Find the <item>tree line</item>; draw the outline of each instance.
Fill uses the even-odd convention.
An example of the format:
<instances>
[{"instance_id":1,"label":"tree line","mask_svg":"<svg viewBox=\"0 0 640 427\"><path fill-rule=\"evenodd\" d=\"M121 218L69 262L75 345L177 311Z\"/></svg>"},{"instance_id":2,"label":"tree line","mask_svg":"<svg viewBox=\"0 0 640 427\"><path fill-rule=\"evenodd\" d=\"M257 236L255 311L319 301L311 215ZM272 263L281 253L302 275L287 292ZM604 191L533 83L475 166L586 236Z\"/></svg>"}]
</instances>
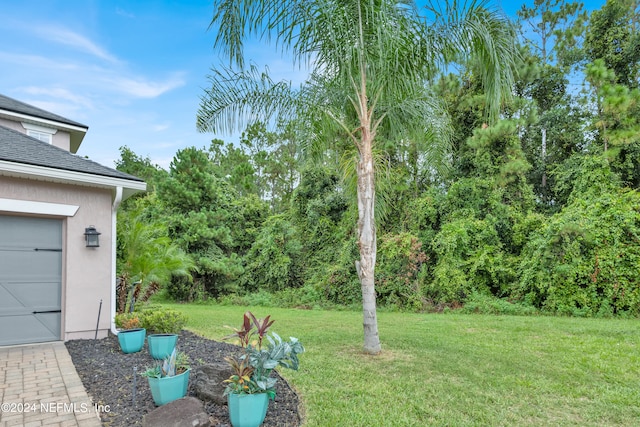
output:
<instances>
[{"instance_id":1,"label":"tree line","mask_svg":"<svg viewBox=\"0 0 640 427\"><path fill-rule=\"evenodd\" d=\"M507 69L497 71L512 78L507 96L487 98L486 63L476 55L446 57L457 65L439 71L417 61L420 73L402 75L406 81L389 96L390 86L376 86L387 58L368 58L378 51L355 52L354 64L339 65L363 75L362 61L375 76L364 81L386 117L422 119L422 126L381 120L370 154L375 172L375 295L378 306L413 311L453 308L489 300L556 314L599 316L640 315L640 200L637 190L640 180L640 9L637 0L610 0L589 14L580 3L557 0L536 0L533 6L523 5L512 28L507 22L502 30L517 32ZM355 263L362 255L359 200L362 118L374 99L366 99L359 111L341 89L349 88L349 73L344 83L313 73L314 82L293 93L304 100L277 121L247 120L238 144L213 139L209 147L179 149L167 171L123 146L116 168L147 180L149 193L124 202L118 218L118 272L124 283L142 282L141 296L163 288L175 300L267 301L288 306L357 306L362 304L362 276ZM212 73L212 92L205 94L199 115L201 130L211 130L213 101L239 93L220 85L223 68ZM364 1L360 14L371 12L371 28L361 29L362 42L380 36L380 9L364 7L388 3ZM283 82L270 82L269 93L288 94ZM327 115L308 106L322 104L332 102ZM406 48L391 36L376 42ZM418 89L418 96L401 98L392 94ZM352 102L363 92L357 82ZM413 101L433 100L418 107Z\"/></svg>"}]
</instances>

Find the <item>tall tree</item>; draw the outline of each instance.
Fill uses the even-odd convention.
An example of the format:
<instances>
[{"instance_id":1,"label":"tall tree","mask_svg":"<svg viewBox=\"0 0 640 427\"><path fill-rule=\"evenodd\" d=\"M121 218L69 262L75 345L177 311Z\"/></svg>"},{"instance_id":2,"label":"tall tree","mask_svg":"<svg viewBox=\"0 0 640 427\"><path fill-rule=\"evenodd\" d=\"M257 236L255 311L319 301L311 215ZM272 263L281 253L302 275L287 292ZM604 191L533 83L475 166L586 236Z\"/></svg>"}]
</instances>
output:
<instances>
[{"instance_id":1,"label":"tall tree","mask_svg":"<svg viewBox=\"0 0 640 427\"><path fill-rule=\"evenodd\" d=\"M214 163L212 163L208 153L201 149L189 147L177 152L170 165L169 177L158 185L157 195L165 211L165 220L169 233L174 242L193 257L197 268L193 275L195 281L204 285L204 289L212 295L217 296L235 288L236 280L243 271L241 260L236 251L238 241L234 232L235 225L241 222L240 209L234 203L238 195L227 181L216 176Z\"/></svg>"},{"instance_id":2,"label":"tall tree","mask_svg":"<svg viewBox=\"0 0 640 427\"><path fill-rule=\"evenodd\" d=\"M608 0L604 6L599 10L594 11L591 15L585 41L585 50L587 58L591 63L601 58L607 67L615 72L615 82L636 89L640 84L640 0Z\"/></svg>"},{"instance_id":3,"label":"tall tree","mask_svg":"<svg viewBox=\"0 0 640 427\"><path fill-rule=\"evenodd\" d=\"M432 146L447 139L447 123L442 106L431 90L430 83L448 63L472 56L482 63L481 76L491 117L496 117L502 96L511 90L515 36L509 21L495 10L489 9L486 1L446 2L442 5L429 4L421 15L415 1L407 0L248 0L215 0L211 27L217 30L216 44L229 59L231 66L213 70L210 87L202 99L197 122L199 131L229 132L257 119L267 122L275 118L286 121L295 117L310 123L305 128L324 142L340 138L349 141L354 150L346 159L356 171L358 216L357 233L360 258L355 264L362 292L365 353L378 353L381 348L378 334L374 280L377 248L376 235L376 142L383 137L388 141L418 140L431 142ZM311 78L297 90L287 82L275 82L254 66L244 68L243 42L251 35L270 42L292 56L294 63L308 67Z\"/></svg>"},{"instance_id":4,"label":"tall tree","mask_svg":"<svg viewBox=\"0 0 640 427\"><path fill-rule=\"evenodd\" d=\"M537 106L542 116L551 111L565 96L567 79L565 74L568 70L570 53L575 45L576 38L583 33L584 23L587 18L587 13L583 9L583 4L579 2L567 2L563 0L535 0L532 8L524 4L518 12L522 35L525 41L539 61L539 71L537 77L530 85L529 91ZM548 199L547 176L548 130L544 123L540 128L540 167L541 171L540 186L543 198Z\"/></svg>"}]
</instances>

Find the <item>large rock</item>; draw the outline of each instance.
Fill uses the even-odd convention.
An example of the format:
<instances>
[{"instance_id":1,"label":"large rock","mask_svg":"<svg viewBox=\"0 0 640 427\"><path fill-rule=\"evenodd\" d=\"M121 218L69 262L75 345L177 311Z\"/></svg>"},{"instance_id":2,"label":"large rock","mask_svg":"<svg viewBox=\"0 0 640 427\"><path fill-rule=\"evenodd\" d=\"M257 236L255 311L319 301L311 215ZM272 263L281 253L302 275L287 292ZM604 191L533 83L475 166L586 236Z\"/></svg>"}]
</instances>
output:
<instances>
[{"instance_id":1,"label":"large rock","mask_svg":"<svg viewBox=\"0 0 640 427\"><path fill-rule=\"evenodd\" d=\"M224 363L211 364L203 365L196 368L194 373L195 379L195 392L197 397L204 401L211 401L219 405L226 405L226 397L223 397L224 390L227 385L223 382L233 375L233 372L229 365Z\"/></svg>"},{"instance_id":2,"label":"large rock","mask_svg":"<svg viewBox=\"0 0 640 427\"><path fill-rule=\"evenodd\" d=\"M143 427L210 427L212 424L208 415L204 410L203 402L193 397L186 397L168 403L155 409L144 416L142 423Z\"/></svg>"}]
</instances>

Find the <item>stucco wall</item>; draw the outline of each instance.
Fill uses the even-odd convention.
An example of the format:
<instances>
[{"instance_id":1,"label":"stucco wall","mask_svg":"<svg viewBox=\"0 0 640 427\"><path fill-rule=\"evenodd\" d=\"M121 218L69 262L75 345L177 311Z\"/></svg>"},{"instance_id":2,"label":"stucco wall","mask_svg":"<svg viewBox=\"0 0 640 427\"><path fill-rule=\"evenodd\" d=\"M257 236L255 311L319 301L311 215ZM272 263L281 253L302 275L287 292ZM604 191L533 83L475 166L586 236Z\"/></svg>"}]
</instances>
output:
<instances>
[{"instance_id":1,"label":"stucco wall","mask_svg":"<svg viewBox=\"0 0 640 427\"><path fill-rule=\"evenodd\" d=\"M56 146L70 152L70 135L68 132L57 130L57 132L52 135L52 145ZM27 135L27 132L20 122L8 120L0 118L0 125L17 131Z\"/></svg>"},{"instance_id":2,"label":"stucco wall","mask_svg":"<svg viewBox=\"0 0 640 427\"><path fill-rule=\"evenodd\" d=\"M99 326L99 337L105 337L110 327L111 279L112 252L111 245L112 228L111 215L112 194L110 190L51 183L0 176L0 198L72 205L80 206L73 217L63 217L63 227L62 312L62 339L94 338L99 306L102 299L102 308ZM86 248L84 236L85 228L91 225L95 226L100 233L100 248ZM5 214L24 215L19 213L1 212Z\"/></svg>"}]
</instances>

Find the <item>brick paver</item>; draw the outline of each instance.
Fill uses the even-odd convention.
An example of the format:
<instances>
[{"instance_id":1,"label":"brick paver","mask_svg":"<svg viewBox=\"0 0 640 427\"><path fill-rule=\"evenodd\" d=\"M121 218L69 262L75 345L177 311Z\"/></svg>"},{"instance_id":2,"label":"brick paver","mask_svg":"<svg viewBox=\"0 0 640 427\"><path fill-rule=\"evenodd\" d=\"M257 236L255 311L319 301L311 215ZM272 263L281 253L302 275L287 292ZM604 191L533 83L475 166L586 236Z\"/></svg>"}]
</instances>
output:
<instances>
[{"instance_id":1,"label":"brick paver","mask_svg":"<svg viewBox=\"0 0 640 427\"><path fill-rule=\"evenodd\" d=\"M0 347L0 427L19 426L53 426L100 427L101 423L93 405L82 384L66 348L62 342L47 343L21 346Z\"/></svg>"}]
</instances>

